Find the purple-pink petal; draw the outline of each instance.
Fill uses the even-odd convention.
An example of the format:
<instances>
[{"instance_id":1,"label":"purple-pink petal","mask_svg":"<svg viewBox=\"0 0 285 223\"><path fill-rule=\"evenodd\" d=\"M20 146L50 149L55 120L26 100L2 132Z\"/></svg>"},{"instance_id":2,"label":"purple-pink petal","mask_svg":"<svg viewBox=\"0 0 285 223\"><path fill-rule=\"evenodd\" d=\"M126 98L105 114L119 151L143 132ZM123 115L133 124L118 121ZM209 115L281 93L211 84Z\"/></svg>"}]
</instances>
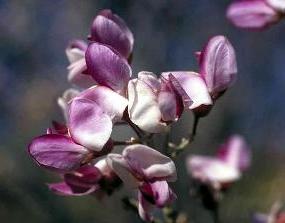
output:
<instances>
[{"instance_id":1,"label":"purple-pink petal","mask_svg":"<svg viewBox=\"0 0 285 223\"><path fill-rule=\"evenodd\" d=\"M102 175L99 169L94 166L88 165L87 165L80 167L80 168L73 172L67 173L64 176L64 180L66 183L67 184L72 187L84 188L90 188L95 185L102 179Z\"/></svg>"},{"instance_id":2,"label":"purple-pink petal","mask_svg":"<svg viewBox=\"0 0 285 223\"><path fill-rule=\"evenodd\" d=\"M233 47L226 37L222 36L216 36L211 38L206 45L202 51L200 58L200 74L204 79L209 92L213 99L217 99L227 88L231 86L236 79L237 69L237 65L236 60L235 51Z\"/></svg>"},{"instance_id":3,"label":"purple-pink petal","mask_svg":"<svg viewBox=\"0 0 285 223\"><path fill-rule=\"evenodd\" d=\"M129 29L124 21L117 15L113 14L111 10L102 10L99 14L94 20L92 25L91 34L91 40L108 45L109 45L116 50L123 56L128 59L131 54L133 49L134 39L132 32Z\"/></svg>"},{"instance_id":4,"label":"purple-pink petal","mask_svg":"<svg viewBox=\"0 0 285 223\"><path fill-rule=\"evenodd\" d=\"M104 146L110 138L112 130L112 121L110 117L102 110L100 106L93 101L86 99L78 98L71 101L69 112L69 123L70 133L75 142L79 143L87 148L97 151L101 151Z\"/></svg>"},{"instance_id":5,"label":"purple-pink petal","mask_svg":"<svg viewBox=\"0 0 285 223\"><path fill-rule=\"evenodd\" d=\"M242 28L251 29L256 30L265 28L273 24L278 21L279 17L279 14L263 0L247 0L243 1L236 1L232 3L229 7L227 11L227 18L236 26Z\"/></svg>"},{"instance_id":6,"label":"purple-pink petal","mask_svg":"<svg viewBox=\"0 0 285 223\"><path fill-rule=\"evenodd\" d=\"M95 185L91 187L73 187L69 185L64 182L60 182L58 183L54 183L48 184L49 189L58 195L65 196L82 196L90 194L94 192L99 189L99 185Z\"/></svg>"},{"instance_id":7,"label":"purple-pink petal","mask_svg":"<svg viewBox=\"0 0 285 223\"><path fill-rule=\"evenodd\" d=\"M128 104L128 100L124 97L110 89L110 88L102 86L94 86L82 92L78 97L78 98L82 98L90 100L95 102L105 113L109 115L113 122L117 122L116 121L121 119L126 108Z\"/></svg>"},{"instance_id":8,"label":"purple-pink petal","mask_svg":"<svg viewBox=\"0 0 285 223\"><path fill-rule=\"evenodd\" d=\"M90 44L87 50L85 55L88 72L99 85L105 86L110 88L117 92L123 93L127 86L129 80L132 74L132 71L126 59L119 55L116 51L105 45L101 44L95 42L95 43Z\"/></svg>"},{"instance_id":9,"label":"purple-pink petal","mask_svg":"<svg viewBox=\"0 0 285 223\"><path fill-rule=\"evenodd\" d=\"M39 165L55 171L61 172L65 172L77 169L91 152L84 147L73 142L72 139L64 135L48 134L49 135L44 135L33 139L28 148L28 152Z\"/></svg>"},{"instance_id":10,"label":"purple-pink petal","mask_svg":"<svg viewBox=\"0 0 285 223\"><path fill-rule=\"evenodd\" d=\"M242 171L246 170L250 165L251 161L251 154L248 146L244 139L240 136L239 135L235 135L231 137L230 137L224 145L222 145L218 152L218 158L222 160L228 164Z\"/></svg>"},{"instance_id":11,"label":"purple-pink petal","mask_svg":"<svg viewBox=\"0 0 285 223\"><path fill-rule=\"evenodd\" d=\"M185 107L192 110L198 108L199 106L206 105L212 105L212 100L208 92L207 86L206 85L202 77L198 74L194 72L180 71L176 71L172 72L166 72L162 73L163 78L167 79L165 80L170 80L173 85L173 86L181 96L183 100L184 104Z\"/></svg>"},{"instance_id":12,"label":"purple-pink petal","mask_svg":"<svg viewBox=\"0 0 285 223\"><path fill-rule=\"evenodd\" d=\"M143 183L141 187L139 188L146 200L160 208L161 208L171 203L176 197L176 196L170 188L167 182L165 181L156 181L152 183L148 182Z\"/></svg>"},{"instance_id":13,"label":"purple-pink petal","mask_svg":"<svg viewBox=\"0 0 285 223\"><path fill-rule=\"evenodd\" d=\"M183 109L183 101L182 99L176 90L172 88L171 82L167 82L162 79L161 82L161 87L160 91L158 95L158 102L159 106L162 116L162 120L167 122L168 121L175 121L182 115Z\"/></svg>"},{"instance_id":14,"label":"purple-pink petal","mask_svg":"<svg viewBox=\"0 0 285 223\"><path fill-rule=\"evenodd\" d=\"M138 211L141 218L141 219L145 221L150 222L153 220L152 212L154 209L154 205L149 202L145 197L140 190L139 192L138 190Z\"/></svg>"}]
</instances>

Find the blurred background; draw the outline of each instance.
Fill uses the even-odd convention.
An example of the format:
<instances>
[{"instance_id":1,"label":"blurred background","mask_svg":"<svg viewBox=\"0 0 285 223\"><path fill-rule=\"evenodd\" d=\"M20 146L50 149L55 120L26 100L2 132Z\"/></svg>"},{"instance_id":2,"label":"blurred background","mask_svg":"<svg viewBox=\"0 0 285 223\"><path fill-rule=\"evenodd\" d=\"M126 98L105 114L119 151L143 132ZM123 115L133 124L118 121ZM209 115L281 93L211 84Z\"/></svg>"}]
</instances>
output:
<instances>
[{"instance_id":1,"label":"blurred background","mask_svg":"<svg viewBox=\"0 0 285 223\"><path fill-rule=\"evenodd\" d=\"M177 159L179 180L174 186L179 198L175 204L177 208L188 214L192 222L202 223L211 222L210 214L201 208L201 204L189 196L189 178L185 172L184 156L190 154L214 154L218 146L231 134L238 133L245 136L253 151L253 165L241 180L235 184L221 205L221 222L241 223L250 222L251 215L256 211L266 212L275 200L284 198L285 174L285 118L285 41L284 21L264 32L249 32L237 29L229 24L225 17L226 6L231 2L227 0L178 0L174 1L166 0L106 0L102 1L96 0L0 0L0 180L0 216L1 222L17 223L23 220L30 223L81 223L141 222L134 213L125 211L121 206L120 199L125 192L118 192L100 202L93 197L59 197L50 192L45 183L58 181L59 177L40 168L31 160L26 151L27 145L34 136L43 134L52 120L64 120L55 101L69 85L66 79L68 63L65 54L65 48L69 40L76 38L85 38L89 33L91 23L98 11L105 8L110 8L124 19L134 33L135 39L134 58L132 67L135 74L142 70L152 71L158 74L163 71L174 70L197 70L197 64L193 53L201 48L212 35L223 34L228 37L236 49L239 69L239 75L236 83L216 104L210 115L201 120L196 139L187 153ZM189 132L192 120L191 114L187 113L173 128L171 138L175 143ZM130 136L130 130L123 133Z\"/></svg>"}]
</instances>

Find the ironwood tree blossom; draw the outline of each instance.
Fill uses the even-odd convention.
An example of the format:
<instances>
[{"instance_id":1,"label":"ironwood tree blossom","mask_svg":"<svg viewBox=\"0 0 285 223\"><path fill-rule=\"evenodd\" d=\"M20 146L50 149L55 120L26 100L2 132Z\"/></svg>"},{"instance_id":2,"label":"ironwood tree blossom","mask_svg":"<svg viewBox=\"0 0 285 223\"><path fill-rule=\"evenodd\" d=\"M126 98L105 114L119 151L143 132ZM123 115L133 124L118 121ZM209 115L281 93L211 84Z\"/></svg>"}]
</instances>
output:
<instances>
[{"instance_id":1,"label":"ironwood tree blossom","mask_svg":"<svg viewBox=\"0 0 285 223\"><path fill-rule=\"evenodd\" d=\"M66 123L53 122L52 127L48 128L45 134L34 138L28 146L28 152L38 165L61 175L62 181L48 184L49 189L59 195L72 196L79 196L93 194L100 198L104 195L110 195L123 184L126 188L136 191L136 202L127 204L136 206L140 217L144 220L156 222L156 210L166 208L179 198L170 184L177 180L177 172L174 161L176 152L185 150L192 140L193 132L187 137L188 143L181 145L176 145L168 141L164 144L164 148L156 148L151 141L154 134L163 136L169 132L172 124L178 121L184 111L191 110L196 118L192 130L196 132L198 118L207 116L215 103L233 84L237 75L237 67L235 51L229 40L224 36L220 35L212 37L205 45L200 52L196 52L199 66L198 71L183 70L179 71L167 71L157 75L148 71L142 71L134 76L131 65L134 43L134 36L124 21L117 15L108 10L101 10L92 23L91 32L87 40L75 40L70 42L66 49L66 54L69 62L67 79L73 86L58 98L58 104L62 110ZM221 148L216 157L191 156L186 162L189 172L193 178L215 190L220 190L241 177L241 173L250 166L250 159L248 147L241 136L233 136ZM115 141L112 136L114 126L121 124L132 128L136 136L124 141ZM269 1L276 10L284 11L283 5L277 1ZM116 146L125 146L122 153L118 153Z\"/></svg>"}]
</instances>

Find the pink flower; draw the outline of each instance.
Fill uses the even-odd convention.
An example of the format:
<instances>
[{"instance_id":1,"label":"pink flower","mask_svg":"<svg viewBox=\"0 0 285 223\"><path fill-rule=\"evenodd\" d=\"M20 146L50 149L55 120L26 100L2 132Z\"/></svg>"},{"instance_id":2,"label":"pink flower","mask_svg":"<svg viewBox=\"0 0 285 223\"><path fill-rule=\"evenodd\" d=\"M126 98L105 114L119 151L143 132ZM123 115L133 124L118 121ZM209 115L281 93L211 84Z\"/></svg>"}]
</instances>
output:
<instances>
[{"instance_id":1,"label":"pink flower","mask_svg":"<svg viewBox=\"0 0 285 223\"><path fill-rule=\"evenodd\" d=\"M172 72L166 72L162 73L162 77L166 80L170 81L174 89L178 92L184 103L184 107L193 111L193 112L202 116L208 112L213 104L213 102L209 93L205 82L200 74L194 72L182 71L174 71Z\"/></svg>"},{"instance_id":2,"label":"pink flower","mask_svg":"<svg viewBox=\"0 0 285 223\"><path fill-rule=\"evenodd\" d=\"M96 196L97 195L101 196L105 194L109 194L120 185L121 181L115 174L108 166L105 158L102 158L93 165L85 165L74 171L63 175L63 181L58 183L53 183L48 185L50 189L54 192L59 195L68 196L80 196L85 195L92 194L96 192Z\"/></svg>"},{"instance_id":3,"label":"pink flower","mask_svg":"<svg viewBox=\"0 0 285 223\"><path fill-rule=\"evenodd\" d=\"M117 15L113 14L111 10L102 10L96 17L93 22L91 30L91 34L90 39L91 40L110 46L118 52L127 59L131 56L134 42L134 38L132 33L127 26L123 20Z\"/></svg>"},{"instance_id":4,"label":"pink flower","mask_svg":"<svg viewBox=\"0 0 285 223\"><path fill-rule=\"evenodd\" d=\"M232 45L226 37L222 36L215 36L210 39L204 47L201 52L199 60L200 70L199 72L206 84L208 91L214 101L219 97L233 84L236 79L237 71L237 67L235 51Z\"/></svg>"},{"instance_id":5,"label":"pink flower","mask_svg":"<svg viewBox=\"0 0 285 223\"><path fill-rule=\"evenodd\" d=\"M100 151L110 138L112 132L113 124L117 121L121 120L124 112L128 104L128 100L124 97L107 87L101 86L94 86L82 92L70 102L69 109L69 115L68 117L70 134L76 143L80 144L92 150L96 151Z\"/></svg>"},{"instance_id":6,"label":"pink flower","mask_svg":"<svg viewBox=\"0 0 285 223\"><path fill-rule=\"evenodd\" d=\"M53 171L61 173L65 173L71 171L76 170L80 167L90 162L94 159L101 156L105 155L111 151L113 147L112 141L107 141L100 150L95 151L91 149L76 143L72 137L70 136L69 131L66 126L60 124L55 122L54 125L54 129L50 128L47 130L47 134L34 138L28 147L28 152L38 165Z\"/></svg>"},{"instance_id":7,"label":"pink flower","mask_svg":"<svg viewBox=\"0 0 285 223\"><path fill-rule=\"evenodd\" d=\"M216 156L214 157L202 156L194 155L189 157L186 163L188 170L192 177L202 183L210 186L214 189L219 190L226 186L227 186L240 178L243 171L244 171L249 167L250 163L250 153L247 145L242 137L236 135L229 138L225 144L221 146Z\"/></svg>"},{"instance_id":8,"label":"pink flower","mask_svg":"<svg viewBox=\"0 0 285 223\"><path fill-rule=\"evenodd\" d=\"M107 157L107 162L111 169L120 177L127 187L136 189L138 190L139 212L142 219L149 221L152 219L151 214L152 209L155 207L161 208L168 204L176 198L175 195L169 187L167 182L175 181L177 177L175 165L171 159L148 146L137 144L125 148L122 154L109 154Z\"/></svg>"},{"instance_id":9,"label":"pink flower","mask_svg":"<svg viewBox=\"0 0 285 223\"><path fill-rule=\"evenodd\" d=\"M232 3L229 7L227 11L227 18L236 26L242 28L257 30L266 28L279 21L280 17L280 13L274 9L279 9L284 10L284 4L283 0L277 1L279 0L240 0Z\"/></svg>"},{"instance_id":10,"label":"pink flower","mask_svg":"<svg viewBox=\"0 0 285 223\"><path fill-rule=\"evenodd\" d=\"M181 114L183 109L182 101L177 95L168 83L163 80L157 79L154 73L148 72L143 71L138 74L138 78L133 79L129 81L128 88L128 97L129 101L128 108L128 113L131 121L135 124L140 128L145 131L153 133L158 133L164 131L168 128L167 125L169 122L176 121Z\"/></svg>"},{"instance_id":11,"label":"pink flower","mask_svg":"<svg viewBox=\"0 0 285 223\"><path fill-rule=\"evenodd\" d=\"M199 73L188 71L180 71L166 72L162 73L162 76L166 81L170 82L174 90L179 94L183 101L185 108L192 110L197 116L205 116L210 110L215 101L232 85L236 78L237 68L235 52L233 47L226 37L222 36L215 36L210 39L204 47L202 51L197 53L200 68Z\"/></svg>"}]
</instances>

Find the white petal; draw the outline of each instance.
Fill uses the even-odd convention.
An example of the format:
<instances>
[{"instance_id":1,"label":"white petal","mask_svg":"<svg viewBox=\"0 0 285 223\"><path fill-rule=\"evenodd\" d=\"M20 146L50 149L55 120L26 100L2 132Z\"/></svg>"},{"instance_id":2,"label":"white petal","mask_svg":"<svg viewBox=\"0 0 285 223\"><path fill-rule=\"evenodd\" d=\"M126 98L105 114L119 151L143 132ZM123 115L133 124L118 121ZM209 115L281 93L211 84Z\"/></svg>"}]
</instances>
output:
<instances>
[{"instance_id":1,"label":"white petal","mask_svg":"<svg viewBox=\"0 0 285 223\"><path fill-rule=\"evenodd\" d=\"M129 100L128 111L131 121L143 130L149 132L154 133L158 133L167 130L167 125L161 122L162 116L159 106L158 102L157 95L152 88L143 81L138 79L134 79L129 81L128 88L128 96Z\"/></svg>"},{"instance_id":2,"label":"white petal","mask_svg":"<svg viewBox=\"0 0 285 223\"><path fill-rule=\"evenodd\" d=\"M119 177L124 183L127 187L132 188L138 188L139 184L139 181L134 177L128 164L121 154L114 154L110 153L112 154L108 154L106 160L108 165Z\"/></svg>"},{"instance_id":3,"label":"white petal","mask_svg":"<svg viewBox=\"0 0 285 223\"><path fill-rule=\"evenodd\" d=\"M63 113L66 120L67 120L68 114L68 104L71 100L72 99L78 95L79 93L79 91L75 89L71 88L69 89L68 89L63 93L62 97L59 97L57 101L57 102Z\"/></svg>"},{"instance_id":4,"label":"white petal","mask_svg":"<svg viewBox=\"0 0 285 223\"><path fill-rule=\"evenodd\" d=\"M285 13L285 1L283 0L266 0L268 4L269 5L275 9L283 13Z\"/></svg>"},{"instance_id":5,"label":"white petal","mask_svg":"<svg viewBox=\"0 0 285 223\"><path fill-rule=\"evenodd\" d=\"M123 156L132 170L145 179L150 181L157 180L176 181L177 177L176 168L174 162L169 158L156 150L144 145L139 144L135 145L132 145L125 148L123 152Z\"/></svg>"},{"instance_id":6,"label":"white petal","mask_svg":"<svg viewBox=\"0 0 285 223\"><path fill-rule=\"evenodd\" d=\"M239 170L218 159L204 156L191 156L187 161L187 166L188 170L194 178L195 178L205 183L209 183L213 185L218 184L229 183L239 179L240 178L240 174Z\"/></svg>"}]
</instances>

